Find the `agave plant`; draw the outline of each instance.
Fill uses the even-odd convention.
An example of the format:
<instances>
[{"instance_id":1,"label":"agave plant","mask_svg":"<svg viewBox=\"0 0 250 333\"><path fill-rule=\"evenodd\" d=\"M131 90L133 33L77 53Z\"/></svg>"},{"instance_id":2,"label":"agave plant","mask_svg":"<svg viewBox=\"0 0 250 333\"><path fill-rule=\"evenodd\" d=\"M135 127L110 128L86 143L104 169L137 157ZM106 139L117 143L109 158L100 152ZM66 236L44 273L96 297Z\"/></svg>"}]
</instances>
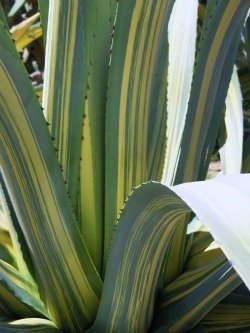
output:
<instances>
[{"instance_id":1,"label":"agave plant","mask_svg":"<svg viewBox=\"0 0 250 333\"><path fill-rule=\"evenodd\" d=\"M225 113L228 139L220 154L225 173L239 173L241 168L242 132L242 97L235 62L249 7L250 1L229 0L208 1L206 7L196 1L172 0L101 0L48 1L42 0L40 4L43 25L46 32L46 53L42 108L39 103L27 73L5 24L4 13L0 10L0 154L1 158L0 237L0 332L123 332L250 331L249 262L249 218L250 214L249 175L223 176L204 182L222 120ZM234 164L229 168L232 151ZM196 22L199 8L199 30Z\"/></svg>"}]
</instances>

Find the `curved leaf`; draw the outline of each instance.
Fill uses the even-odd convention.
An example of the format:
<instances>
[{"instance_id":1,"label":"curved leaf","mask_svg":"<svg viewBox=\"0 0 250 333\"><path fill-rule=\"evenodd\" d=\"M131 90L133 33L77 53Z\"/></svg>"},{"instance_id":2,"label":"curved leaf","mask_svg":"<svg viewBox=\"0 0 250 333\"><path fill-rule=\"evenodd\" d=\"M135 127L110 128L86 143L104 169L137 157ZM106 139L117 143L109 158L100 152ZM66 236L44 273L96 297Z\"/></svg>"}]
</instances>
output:
<instances>
[{"instance_id":1,"label":"curved leaf","mask_svg":"<svg viewBox=\"0 0 250 333\"><path fill-rule=\"evenodd\" d=\"M187 183L172 187L172 190L180 196L192 209L196 214L204 223L211 233L247 286L250 290L250 278L249 274L250 268L250 264L248 259L249 253L250 227L249 214L250 216L250 196L249 191L250 177L249 173L244 175L226 176L217 177L209 181L201 182Z\"/></svg>"},{"instance_id":2,"label":"curved leaf","mask_svg":"<svg viewBox=\"0 0 250 333\"><path fill-rule=\"evenodd\" d=\"M166 137L166 113L165 109L166 103L168 54L167 27L174 0L147 1L135 0L131 0L124 2L119 2L117 18L114 31L114 41L112 49L108 91L106 125L106 149L105 172L105 225L104 262L106 262L114 225L120 210L127 195L131 192L132 188L149 179L160 180L163 168Z\"/></svg>"},{"instance_id":3,"label":"curved leaf","mask_svg":"<svg viewBox=\"0 0 250 333\"><path fill-rule=\"evenodd\" d=\"M154 310L153 306L156 294L160 286L158 279L162 274L162 265L171 247L173 239L179 234L179 242L183 242L183 216L191 211L172 191L162 185L154 183L148 183L135 189L131 196L126 202L114 234L106 272L103 292L97 317L94 326L89 332L146 332L150 326ZM177 262L171 261L170 265L175 265Z\"/></svg>"},{"instance_id":4,"label":"curved leaf","mask_svg":"<svg viewBox=\"0 0 250 333\"><path fill-rule=\"evenodd\" d=\"M16 333L20 332L27 333L31 332L48 333L60 332L60 331L54 323L48 320L37 318L25 318L27 319L23 319L11 321L5 321L1 320L0 323L0 329L2 333Z\"/></svg>"},{"instance_id":5,"label":"curved leaf","mask_svg":"<svg viewBox=\"0 0 250 333\"><path fill-rule=\"evenodd\" d=\"M217 1L212 13L203 24L204 35L199 45L199 52L197 58L186 121L182 141L180 155L175 181L175 184L184 182L204 179L206 175L208 166L217 135L220 119L220 115L223 108L236 54L240 40L241 32L250 2L249 0L244 1L236 0L234 1L224 0Z\"/></svg>"},{"instance_id":6,"label":"curved leaf","mask_svg":"<svg viewBox=\"0 0 250 333\"><path fill-rule=\"evenodd\" d=\"M199 232L195 233L191 249L182 273L173 281L161 290L157 300L157 306L152 326L152 332L173 332L188 331L194 327L212 308L237 286L242 282L231 266L222 251L213 241L213 239L206 229L202 228Z\"/></svg>"},{"instance_id":7,"label":"curved leaf","mask_svg":"<svg viewBox=\"0 0 250 333\"><path fill-rule=\"evenodd\" d=\"M2 84L0 88L0 145L1 169L7 189L13 201L14 208L28 245L36 271L36 275L41 296L46 306L57 324L68 329L82 329L90 324L95 315L98 305L101 288L101 280L95 269L79 231L67 193L55 152L41 109L33 90L28 76L10 37L6 32L2 24L0 24L0 73Z\"/></svg>"},{"instance_id":8,"label":"curved leaf","mask_svg":"<svg viewBox=\"0 0 250 333\"><path fill-rule=\"evenodd\" d=\"M28 277L23 275L17 270L3 261L0 261L0 307L10 318L17 317L28 317L33 316L50 317L42 301L40 300L37 285Z\"/></svg>"}]
</instances>

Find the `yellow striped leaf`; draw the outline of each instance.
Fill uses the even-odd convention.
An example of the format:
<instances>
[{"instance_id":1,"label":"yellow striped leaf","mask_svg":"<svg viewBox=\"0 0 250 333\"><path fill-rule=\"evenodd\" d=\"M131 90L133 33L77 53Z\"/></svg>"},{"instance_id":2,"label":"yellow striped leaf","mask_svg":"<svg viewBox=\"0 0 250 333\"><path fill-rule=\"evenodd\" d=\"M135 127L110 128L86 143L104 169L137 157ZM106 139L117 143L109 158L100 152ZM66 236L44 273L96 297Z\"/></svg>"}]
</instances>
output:
<instances>
[{"instance_id":1,"label":"yellow striped leaf","mask_svg":"<svg viewBox=\"0 0 250 333\"><path fill-rule=\"evenodd\" d=\"M30 260L29 255L26 250L26 244L23 244L23 239L20 234L18 236L18 229L13 223L13 217L10 212L7 201L7 197L8 195L6 190L4 184L1 184L3 181L1 176L0 179L0 218L1 234L0 236L1 240L0 244L5 247L7 251L9 251L14 261L14 265L19 271L22 274L29 279L33 279L29 270L30 266ZM24 260L24 254L26 254L26 258ZM10 201L8 197L9 203L10 205Z\"/></svg>"},{"instance_id":2,"label":"yellow striped leaf","mask_svg":"<svg viewBox=\"0 0 250 333\"><path fill-rule=\"evenodd\" d=\"M47 311L43 303L40 299L37 285L29 277L25 276L16 269L1 260L0 261L0 306L2 310L7 316L11 318L16 317L24 317L37 316L51 318Z\"/></svg>"},{"instance_id":3,"label":"yellow striped leaf","mask_svg":"<svg viewBox=\"0 0 250 333\"><path fill-rule=\"evenodd\" d=\"M199 231L194 233L194 236L191 249L182 272L175 280L165 286L160 292L157 301L157 306L152 326L152 332L173 332L188 331L194 327L214 306L230 292L241 283L240 279L227 261L225 256L206 229L203 226ZM167 264L171 267L171 262Z\"/></svg>"},{"instance_id":4,"label":"yellow striped leaf","mask_svg":"<svg viewBox=\"0 0 250 333\"><path fill-rule=\"evenodd\" d=\"M104 261L106 262L113 228L119 212L127 195L131 192L132 188L149 179L161 180L164 159L166 128L166 116L165 107L166 103L168 55L167 30L170 15L174 1L170 0L150 1L130 0L125 2L119 2L117 18L114 31L114 41L111 54L111 63L108 88L106 127L105 193L105 218Z\"/></svg>"},{"instance_id":5,"label":"yellow striped leaf","mask_svg":"<svg viewBox=\"0 0 250 333\"><path fill-rule=\"evenodd\" d=\"M186 121L182 140L180 156L176 174L175 183L205 179L206 174L218 131L220 118L233 68L233 65L239 44L241 32L250 2L249 0L244 1L236 0L234 1L224 0L215 1L215 5L212 12L203 24L203 34L198 48L198 52Z\"/></svg>"},{"instance_id":6,"label":"yellow striped leaf","mask_svg":"<svg viewBox=\"0 0 250 333\"><path fill-rule=\"evenodd\" d=\"M80 161L84 98L84 39L83 34L84 4L85 0L78 0L72 1L62 0L62 1L49 1L49 10L46 45L43 100L44 113L49 126L50 132L53 139L55 147L58 151L58 157L67 187L75 210L77 206L77 197L79 173Z\"/></svg>"},{"instance_id":7,"label":"yellow striped leaf","mask_svg":"<svg viewBox=\"0 0 250 333\"><path fill-rule=\"evenodd\" d=\"M153 315L155 298L158 291L159 291L162 274L162 266L167 254L171 248L175 234L182 233L183 225L183 217L190 212L189 208L171 191L162 185L154 183L148 183L135 189L131 196L127 200L115 231L110 252L105 278L104 287L100 305L95 323L93 327L89 332L145 332L149 329Z\"/></svg>"},{"instance_id":8,"label":"yellow striped leaf","mask_svg":"<svg viewBox=\"0 0 250 333\"><path fill-rule=\"evenodd\" d=\"M201 325L209 332L244 332L246 333L250 331L250 305L242 304L227 304L219 303L205 316L201 322Z\"/></svg>"},{"instance_id":9,"label":"yellow striped leaf","mask_svg":"<svg viewBox=\"0 0 250 333\"><path fill-rule=\"evenodd\" d=\"M78 218L84 239L94 262L99 272L101 272L103 255L104 204L105 146L105 123L106 101L108 77L108 68L110 59L110 55L109 51L111 47L113 26L113 22L116 8L116 1L104 0L89 0L85 1L84 22L85 50L85 66L87 82L87 88L85 93L84 120L82 135L83 139L82 143L81 160L79 206L79 214Z\"/></svg>"},{"instance_id":10,"label":"yellow striped leaf","mask_svg":"<svg viewBox=\"0 0 250 333\"><path fill-rule=\"evenodd\" d=\"M0 73L2 84L0 90L0 146L1 168L6 186L11 197L16 214L29 248L35 268L37 280L42 299L55 322L69 330L82 329L90 324L94 318L97 310L101 288L101 281L95 269L79 231L56 156L52 141L50 136L39 104L32 88L31 83L12 41L2 24L0 24Z\"/></svg>"},{"instance_id":11,"label":"yellow striped leaf","mask_svg":"<svg viewBox=\"0 0 250 333\"><path fill-rule=\"evenodd\" d=\"M169 188L157 183L148 183L136 188L125 204L115 231L108 262L101 301L96 320L94 325L88 332L145 332L151 327L154 332L171 332L186 331L193 328L207 312L239 285L242 281L231 265L232 264L248 287L250 286L249 271L249 218L250 212L249 199L249 191L250 175L241 175L237 176L225 176L209 181L183 184ZM161 287L163 270L176 264L174 260L165 262L171 249L171 245L176 233L182 234L184 219L190 212L189 208L180 198L184 199L212 233L221 248L213 240L208 232L200 230L194 239L190 254L183 269L183 273L176 279L165 286L157 303L160 307L155 310L156 316L152 322L156 297ZM220 249L224 251L230 262L226 258ZM185 236L178 241L185 242Z\"/></svg>"}]
</instances>

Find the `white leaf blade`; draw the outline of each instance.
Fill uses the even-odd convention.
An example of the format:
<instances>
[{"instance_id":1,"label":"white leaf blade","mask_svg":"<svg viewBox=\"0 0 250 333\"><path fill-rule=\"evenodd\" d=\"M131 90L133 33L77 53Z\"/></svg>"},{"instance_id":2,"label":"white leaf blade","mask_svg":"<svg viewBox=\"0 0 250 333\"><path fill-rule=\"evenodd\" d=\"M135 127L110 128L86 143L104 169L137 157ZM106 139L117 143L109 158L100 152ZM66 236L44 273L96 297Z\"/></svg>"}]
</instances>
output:
<instances>
[{"instance_id":1,"label":"white leaf blade","mask_svg":"<svg viewBox=\"0 0 250 333\"><path fill-rule=\"evenodd\" d=\"M227 132L227 138L226 142L219 152L221 161L221 166L223 174L235 174L240 173L241 169L242 160L243 138L243 118L242 99L242 95L236 67L234 68L232 76L228 91L228 94L226 100L226 110L225 121Z\"/></svg>"},{"instance_id":2,"label":"white leaf blade","mask_svg":"<svg viewBox=\"0 0 250 333\"><path fill-rule=\"evenodd\" d=\"M162 178L162 182L167 185L171 185L174 178L176 167L178 163L180 146L187 110L192 81L195 52L197 12L198 2L195 0L186 1L182 0L177 0L174 5L168 28L169 52L168 83L167 106L168 119L167 122L167 141L165 157L164 169ZM185 10L183 10L183 6L185 6Z\"/></svg>"},{"instance_id":3,"label":"white leaf blade","mask_svg":"<svg viewBox=\"0 0 250 333\"><path fill-rule=\"evenodd\" d=\"M221 176L211 180L202 182L186 183L171 187L171 189L185 201L195 213L204 223L211 233L219 245L247 286L250 290L250 259L249 261L250 252L250 193L249 189L250 185L250 174L243 174L245 175Z\"/></svg>"}]
</instances>

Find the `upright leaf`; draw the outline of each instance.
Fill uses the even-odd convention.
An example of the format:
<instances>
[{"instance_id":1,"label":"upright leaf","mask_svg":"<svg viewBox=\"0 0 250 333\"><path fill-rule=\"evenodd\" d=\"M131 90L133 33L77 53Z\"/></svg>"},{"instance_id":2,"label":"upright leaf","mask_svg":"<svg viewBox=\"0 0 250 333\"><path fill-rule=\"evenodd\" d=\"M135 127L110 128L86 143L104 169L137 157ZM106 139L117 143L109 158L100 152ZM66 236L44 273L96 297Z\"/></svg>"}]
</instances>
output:
<instances>
[{"instance_id":1,"label":"upright leaf","mask_svg":"<svg viewBox=\"0 0 250 333\"><path fill-rule=\"evenodd\" d=\"M92 258L99 272L101 272L103 251L104 208L105 144L105 123L106 101L108 77L108 68L110 60L110 51L112 40L113 23L116 7L115 8L116 1L102 0L89 0L85 2L84 20L85 52L85 64L87 87L85 94L84 116L82 149L81 154L81 160L79 206L79 220L83 236Z\"/></svg>"},{"instance_id":2,"label":"upright leaf","mask_svg":"<svg viewBox=\"0 0 250 333\"><path fill-rule=\"evenodd\" d=\"M227 133L227 137L226 142L220 150L221 167L224 174L229 174L240 173L241 169L242 160L243 138L243 119L242 100L242 96L236 66L234 69L229 87L227 96L226 101L226 108L225 121Z\"/></svg>"},{"instance_id":3,"label":"upright leaf","mask_svg":"<svg viewBox=\"0 0 250 333\"><path fill-rule=\"evenodd\" d=\"M206 174L211 155L215 142L218 130L220 115L224 104L236 54L240 39L241 32L250 2L249 0L244 1L236 0L234 1L224 0L217 1L212 14L208 17L203 24L204 33L199 45L197 60L193 81L184 131L182 141L179 161L175 181L175 183L204 179Z\"/></svg>"},{"instance_id":4,"label":"upright leaf","mask_svg":"<svg viewBox=\"0 0 250 333\"><path fill-rule=\"evenodd\" d=\"M84 36L83 26L84 4L84 0L69 1L64 0L60 1L49 1L49 7L48 28L46 50L43 101L43 106L45 110L45 114L55 146L58 151L58 158L62 168L63 174L74 207L76 210L80 160L83 115L84 95Z\"/></svg>"},{"instance_id":5,"label":"upright leaf","mask_svg":"<svg viewBox=\"0 0 250 333\"><path fill-rule=\"evenodd\" d=\"M195 54L195 50L197 23L197 11L198 3L196 0L188 1L185 6L185 10L183 10L183 0L176 0L170 19L168 27L169 55L168 78L167 105L167 130L166 134L167 138L167 143L166 147L164 168L162 178L162 182L167 185L171 185L174 179L179 156L181 140L185 122L192 80Z\"/></svg>"},{"instance_id":6,"label":"upright leaf","mask_svg":"<svg viewBox=\"0 0 250 333\"><path fill-rule=\"evenodd\" d=\"M125 2L119 2L117 18L114 33L114 41L111 56L111 63L108 88L106 127L105 191L105 230L104 259L106 263L112 230L119 212L127 195L131 192L132 188L149 179L155 179L160 180L163 167L166 136L166 114L165 110L167 86L168 46L166 35L168 23L174 1L152 1L130 0Z\"/></svg>"},{"instance_id":7,"label":"upright leaf","mask_svg":"<svg viewBox=\"0 0 250 333\"><path fill-rule=\"evenodd\" d=\"M10 194L16 214L28 244L35 268L39 288L42 298L52 317L58 325L70 330L82 330L92 322L97 309L101 287L101 282L82 239L73 213L60 170L53 145L40 107L28 76L10 37L0 22L0 74L2 82L0 89L0 146L1 168L6 186Z\"/></svg>"}]
</instances>

